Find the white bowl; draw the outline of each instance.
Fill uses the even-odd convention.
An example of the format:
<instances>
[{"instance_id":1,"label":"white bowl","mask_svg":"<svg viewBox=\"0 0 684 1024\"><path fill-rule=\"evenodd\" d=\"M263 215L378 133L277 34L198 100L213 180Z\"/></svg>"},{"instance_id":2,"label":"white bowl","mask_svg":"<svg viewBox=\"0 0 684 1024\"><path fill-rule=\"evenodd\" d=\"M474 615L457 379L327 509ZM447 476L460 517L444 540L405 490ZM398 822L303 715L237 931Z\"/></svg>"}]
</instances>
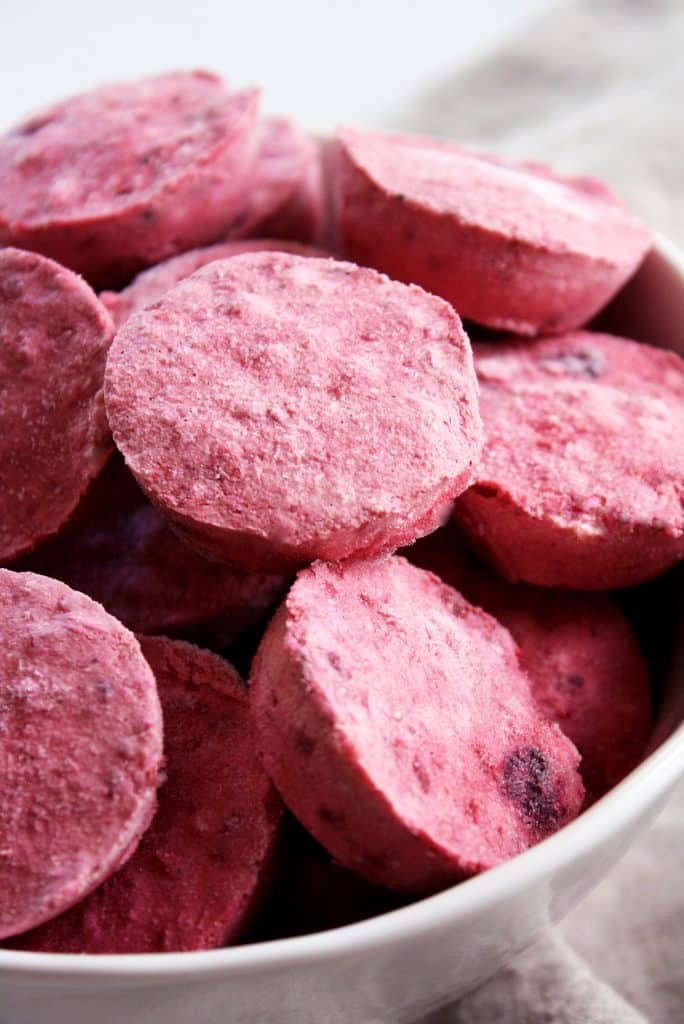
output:
<instances>
[{"instance_id":1,"label":"white bowl","mask_svg":"<svg viewBox=\"0 0 684 1024\"><path fill-rule=\"evenodd\" d=\"M650 756L617 787L568 827L512 861L436 896L368 921L315 935L207 952L102 957L40 954L0 950L0 1024L309 1024L371 1024L408 1022L478 985L572 909L602 878L661 809L684 770L684 645L674 657L662 697ZM612 329L679 350L684 356L684 255L663 239L601 322Z\"/></svg>"}]
</instances>

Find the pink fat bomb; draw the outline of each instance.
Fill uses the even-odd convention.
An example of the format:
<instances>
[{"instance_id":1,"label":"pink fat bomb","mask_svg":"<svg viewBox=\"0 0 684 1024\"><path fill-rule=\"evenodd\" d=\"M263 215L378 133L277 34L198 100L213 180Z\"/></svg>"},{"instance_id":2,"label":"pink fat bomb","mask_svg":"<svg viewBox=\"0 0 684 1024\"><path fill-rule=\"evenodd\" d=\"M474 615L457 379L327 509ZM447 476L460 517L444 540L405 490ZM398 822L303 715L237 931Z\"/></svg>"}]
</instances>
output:
<instances>
[{"instance_id":1,"label":"pink fat bomb","mask_svg":"<svg viewBox=\"0 0 684 1024\"><path fill-rule=\"evenodd\" d=\"M321 249L285 240L264 238L222 242L206 247L191 250L164 261L142 272L121 292L105 291L100 294L100 301L107 307L117 327L121 326L132 314L156 302L174 286L208 263L246 253L264 251L283 251L305 256L315 256L324 257L329 255Z\"/></svg>"},{"instance_id":2,"label":"pink fat bomb","mask_svg":"<svg viewBox=\"0 0 684 1024\"><path fill-rule=\"evenodd\" d=\"M0 570L0 762L2 769L0 801L0 939L23 932L63 912L94 889L130 856L153 816L162 754L162 717L154 678L135 637L96 603L59 582L36 575Z\"/></svg>"},{"instance_id":3,"label":"pink fat bomb","mask_svg":"<svg viewBox=\"0 0 684 1024\"><path fill-rule=\"evenodd\" d=\"M571 742L537 710L509 633L485 612L468 604L457 592L398 556L338 565L317 564L302 572L267 630L252 668L250 691L252 710L263 761L287 806L338 862L378 885L404 892L431 892L497 864L537 843L576 816L585 794L577 768L580 756Z\"/></svg>"},{"instance_id":4,"label":"pink fat bomb","mask_svg":"<svg viewBox=\"0 0 684 1024\"><path fill-rule=\"evenodd\" d=\"M457 315L445 301L349 263L263 251L209 264L175 287L154 306L131 317L118 332L109 355L106 376L107 413L118 446L142 488L199 550L249 571L287 570L319 559L332 560L390 551L437 526L445 505L475 480L482 432L470 346Z\"/></svg>"},{"instance_id":5,"label":"pink fat bomb","mask_svg":"<svg viewBox=\"0 0 684 1024\"><path fill-rule=\"evenodd\" d=\"M145 497L119 457L114 457L94 484L69 525L49 544L22 561L20 567L57 578L101 603L113 615L133 631L152 634L196 631L224 645L234 641L244 630L260 622L287 588L287 578L280 574L245 574L197 554L177 537L162 514Z\"/></svg>"},{"instance_id":6,"label":"pink fat bomb","mask_svg":"<svg viewBox=\"0 0 684 1024\"><path fill-rule=\"evenodd\" d=\"M550 591L523 585L512 585L482 570L472 570L462 591L470 601L484 608L509 630L519 648L520 661L531 682L534 699L548 720L557 722L581 753L581 771L589 800L596 800L623 779L640 761L652 728L652 704L648 670L635 636L614 602L606 595Z\"/></svg>"},{"instance_id":7,"label":"pink fat bomb","mask_svg":"<svg viewBox=\"0 0 684 1024\"><path fill-rule=\"evenodd\" d=\"M219 77L200 70L160 75L135 82L110 85L71 98L19 124L0 139L0 245L14 245L46 254L85 276L96 287L106 287L128 280L139 270L186 249L206 244L224 235L244 200L256 152L258 95L255 91L233 92Z\"/></svg>"},{"instance_id":8,"label":"pink fat bomb","mask_svg":"<svg viewBox=\"0 0 684 1024\"><path fill-rule=\"evenodd\" d=\"M597 313L633 274L652 244L648 229L635 219L608 187L595 179L561 177L542 164L514 162L427 137L370 133L346 127L338 132L336 205L343 251L348 257L378 268L396 279L416 283L450 301L462 316L487 326L526 335L563 332L581 326Z\"/></svg>"},{"instance_id":9,"label":"pink fat bomb","mask_svg":"<svg viewBox=\"0 0 684 1024\"><path fill-rule=\"evenodd\" d=\"M159 793L159 808L140 845L127 864L85 900L66 913L14 941L13 946L32 951L103 954L168 952L215 948L232 941L242 932L258 905L271 870L282 814L282 803L254 753L245 687L234 669L216 655L180 641L140 637L141 647L156 677L163 709L166 780Z\"/></svg>"},{"instance_id":10,"label":"pink fat bomb","mask_svg":"<svg viewBox=\"0 0 684 1024\"><path fill-rule=\"evenodd\" d=\"M498 342L476 346L476 364L481 389L480 406L485 424L486 444L476 484L455 502L454 516L478 550L510 581L591 590L626 587L657 576L684 556L684 361L673 353L621 338L587 332L525 343Z\"/></svg>"},{"instance_id":11,"label":"pink fat bomb","mask_svg":"<svg viewBox=\"0 0 684 1024\"><path fill-rule=\"evenodd\" d=\"M115 329L110 317L87 284L70 271L37 254L9 248L0 249L0 495L0 564L34 548L37 543L56 532L68 520L91 481L99 472L111 452L112 444L104 408L103 387L106 356Z\"/></svg>"}]
</instances>

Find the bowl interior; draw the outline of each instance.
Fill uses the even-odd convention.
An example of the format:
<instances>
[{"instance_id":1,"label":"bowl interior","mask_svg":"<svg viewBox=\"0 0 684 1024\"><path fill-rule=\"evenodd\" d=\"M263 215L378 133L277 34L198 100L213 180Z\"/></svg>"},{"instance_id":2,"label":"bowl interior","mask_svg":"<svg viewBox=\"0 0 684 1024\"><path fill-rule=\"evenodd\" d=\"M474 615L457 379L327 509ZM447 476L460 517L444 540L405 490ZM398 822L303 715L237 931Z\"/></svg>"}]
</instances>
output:
<instances>
[{"instance_id":1,"label":"bowl interior","mask_svg":"<svg viewBox=\"0 0 684 1024\"><path fill-rule=\"evenodd\" d=\"M414 936L443 922L495 903L545 871L589 854L601 835L618 827L621 818L660 801L684 771L684 635L682 629L682 566L661 578L617 595L635 630L652 670L657 718L647 758L619 786L563 830L531 850L490 871L439 894L366 921L314 935L194 953L111 956L80 956L37 954L0 949L0 969L71 977L139 975L150 977L259 971L264 965L311 962L340 957L345 950L357 953ZM662 238L633 279L591 326L669 348L684 356L684 253Z\"/></svg>"}]
</instances>

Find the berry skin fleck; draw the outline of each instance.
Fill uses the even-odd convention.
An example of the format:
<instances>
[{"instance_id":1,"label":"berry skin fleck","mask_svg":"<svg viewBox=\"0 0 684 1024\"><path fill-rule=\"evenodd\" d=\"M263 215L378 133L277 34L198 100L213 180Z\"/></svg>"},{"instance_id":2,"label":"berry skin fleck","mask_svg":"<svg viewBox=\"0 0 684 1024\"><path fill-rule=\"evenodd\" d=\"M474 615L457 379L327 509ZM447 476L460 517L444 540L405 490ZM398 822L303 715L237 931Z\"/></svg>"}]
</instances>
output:
<instances>
[{"instance_id":1,"label":"berry skin fleck","mask_svg":"<svg viewBox=\"0 0 684 1024\"><path fill-rule=\"evenodd\" d=\"M503 767L502 788L505 795L514 802L529 828L542 835L548 835L558 827L563 814L555 782L549 768L549 762L542 752L532 747L523 747L517 749L507 756Z\"/></svg>"}]
</instances>

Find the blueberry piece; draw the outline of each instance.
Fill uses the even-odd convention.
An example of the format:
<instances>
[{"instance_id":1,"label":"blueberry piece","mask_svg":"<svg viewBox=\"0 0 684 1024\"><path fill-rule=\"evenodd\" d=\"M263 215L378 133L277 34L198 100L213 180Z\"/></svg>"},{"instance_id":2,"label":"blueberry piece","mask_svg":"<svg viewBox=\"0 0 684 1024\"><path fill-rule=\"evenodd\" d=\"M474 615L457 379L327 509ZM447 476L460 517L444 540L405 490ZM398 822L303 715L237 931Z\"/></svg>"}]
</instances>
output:
<instances>
[{"instance_id":1,"label":"blueberry piece","mask_svg":"<svg viewBox=\"0 0 684 1024\"><path fill-rule=\"evenodd\" d=\"M503 766L502 789L505 795L515 803L529 828L544 835L553 832L557 827L562 816L562 811L555 782L549 768L549 762L542 752L532 747L523 747L517 749L508 755Z\"/></svg>"},{"instance_id":2,"label":"blueberry piece","mask_svg":"<svg viewBox=\"0 0 684 1024\"><path fill-rule=\"evenodd\" d=\"M541 361L545 366L561 368L572 375L596 378L602 375L606 368L604 356L601 352L590 348L586 348L573 352L569 352L545 358Z\"/></svg>"}]
</instances>

